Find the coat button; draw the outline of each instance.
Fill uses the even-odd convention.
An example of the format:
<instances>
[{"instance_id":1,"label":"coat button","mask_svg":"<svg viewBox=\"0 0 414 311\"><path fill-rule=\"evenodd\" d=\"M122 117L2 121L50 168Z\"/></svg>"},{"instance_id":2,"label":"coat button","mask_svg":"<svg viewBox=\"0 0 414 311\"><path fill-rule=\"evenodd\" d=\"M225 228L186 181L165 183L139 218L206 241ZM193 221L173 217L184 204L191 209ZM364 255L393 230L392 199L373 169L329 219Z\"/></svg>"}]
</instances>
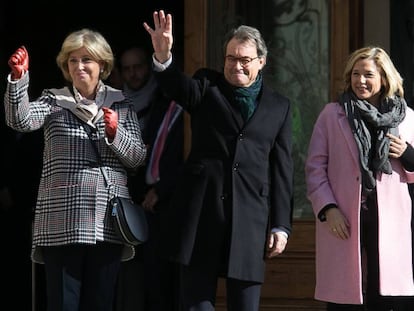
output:
<instances>
[{"instance_id":1,"label":"coat button","mask_svg":"<svg viewBox=\"0 0 414 311\"><path fill-rule=\"evenodd\" d=\"M220 196L221 201L222 200L225 200L227 196L228 195L224 194Z\"/></svg>"}]
</instances>

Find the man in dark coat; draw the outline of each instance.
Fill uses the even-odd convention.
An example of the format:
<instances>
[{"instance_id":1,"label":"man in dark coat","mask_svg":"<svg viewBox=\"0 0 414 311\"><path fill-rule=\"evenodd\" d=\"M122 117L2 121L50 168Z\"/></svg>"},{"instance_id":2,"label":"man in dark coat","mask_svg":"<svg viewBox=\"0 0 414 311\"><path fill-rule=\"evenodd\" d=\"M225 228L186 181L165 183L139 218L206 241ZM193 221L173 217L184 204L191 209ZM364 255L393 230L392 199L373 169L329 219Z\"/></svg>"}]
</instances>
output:
<instances>
[{"instance_id":1,"label":"man in dark coat","mask_svg":"<svg viewBox=\"0 0 414 311\"><path fill-rule=\"evenodd\" d=\"M247 311L259 311L261 285L264 281L265 259L280 255L284 250L291 230L292 212L293 173L291 119L291 107L288 99L264 86L262 70L266 62L267 50L264 40L257 29L243 25L229 32L224 45L225 59L223 73L205 69L200 70L191 78L184 75L174 64L171 49L173 44L172 27L172 16L161 11L154 13L154 30L145 22L144 27L151 36L154 51L153 64L157 80L166 95L178 101L191 116L192 146L174 197L166 232L164 251L173 260L182 264L181 301L184 311L201 311L214 310L218 277L226 277L228 310Z\"/></svg>"}]
</instances>

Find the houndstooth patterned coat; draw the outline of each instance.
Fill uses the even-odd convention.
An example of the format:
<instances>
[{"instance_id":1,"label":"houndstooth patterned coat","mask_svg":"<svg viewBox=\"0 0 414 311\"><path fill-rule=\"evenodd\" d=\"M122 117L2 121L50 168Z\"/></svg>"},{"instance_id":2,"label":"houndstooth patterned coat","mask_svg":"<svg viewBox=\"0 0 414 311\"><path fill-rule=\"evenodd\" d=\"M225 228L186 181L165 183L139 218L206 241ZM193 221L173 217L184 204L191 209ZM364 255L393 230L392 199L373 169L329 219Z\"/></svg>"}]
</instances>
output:
<instances>
[{"instance_id":1,"label":"houndstooth patterned coat","mask_svg":"<svg viewBox=\"0 0 414 311\"><path fill-rule=\"evenodd\" d=\"M28 132L43 128L44 138L43 165L39 187L33 227L32 261L42 263L43 259L38 246L54 246L78 243L87 244L94 244L99 241L122 243L114 231L107 202L110 195L101 171L99 167L92 143L82 125L82 121L75 116L70 109L76 102L69 88L55 89L45 89L37 100L30 101L28 95L29 73L25 73L22 79L15 81L8 80L4 100L7 125L19 132ZM92 137L100 152L103 164L114 187L114 194L124 197L129 197L127 185L127 169L135 169L143 163L146 155L145 145L142 140L138 120L129 103L124 98L121 91L104 86L105 96L103 106L109 107L117 112L119 117L117 132L113 141L109 142L105 136L104 122L102 117L95 123L97 130ZM134 255L133 247L125 246L122 260L131 259Z\"/></svg>"}]
</instances>

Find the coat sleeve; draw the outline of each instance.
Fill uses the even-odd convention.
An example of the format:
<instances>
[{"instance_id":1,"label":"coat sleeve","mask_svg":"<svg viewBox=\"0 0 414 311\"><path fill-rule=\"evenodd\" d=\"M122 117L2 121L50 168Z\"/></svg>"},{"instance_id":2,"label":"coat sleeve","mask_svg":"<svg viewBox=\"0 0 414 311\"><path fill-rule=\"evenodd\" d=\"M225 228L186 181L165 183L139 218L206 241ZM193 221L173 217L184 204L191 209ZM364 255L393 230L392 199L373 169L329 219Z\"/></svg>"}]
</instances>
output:
<instances>
[{"instance_id":1,"label":"coat sleeve","mask_svg":"<svg viewBox=\"0 0 414 311\"><path fill-rule=\"evenodd\" d=\"M308 152L305 164L305 174L307 189L307 196L311 203L316 217L324 207L329 204L337 205L335 197L330 185L328 174L329 148L329 140L328 136L329 132L329 128L328 124L333 115L330 115L325 107L318 117L313 129L308 148Z\"/></svg>"},{"instance_id":2,"label":"coat sleeve","mask_svg":"<svg viewBox=\"0 0 414 311\"><path fill-rule=\"evenodd\" d=\"M271 228L279 228L289 234L291 233L291 229L293 206L293 174L294 170L292 152L292 119L291 106L289 102L286 98L279 97L278 100L280 104L286 105L284 120L276 138L270 159L270 161L273 190L271 194Z\"/></svg>"}]
</instances>

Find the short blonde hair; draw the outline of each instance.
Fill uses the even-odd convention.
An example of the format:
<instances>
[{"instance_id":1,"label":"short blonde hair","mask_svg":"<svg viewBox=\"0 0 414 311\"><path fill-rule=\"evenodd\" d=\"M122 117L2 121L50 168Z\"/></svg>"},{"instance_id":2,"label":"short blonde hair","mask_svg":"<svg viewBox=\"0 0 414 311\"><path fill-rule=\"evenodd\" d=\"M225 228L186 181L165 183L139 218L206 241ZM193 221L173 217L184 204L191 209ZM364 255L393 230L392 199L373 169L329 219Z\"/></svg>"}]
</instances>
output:
<instances>
[{"instance_id":1,"label":"short blonde hair","mask_svg":"<svg viewBox=\"0 0 414 311\"><path fill-rule=\"evenodd\" d=\"M70 82L72 82L72 78L70 76L68 68L68 63L69 55L74 51L84 47L92 56L98 62L103 64L102 71L100 74L101 79L104 80L108 78L114 66L114 57L113 52L109 44L103 36L103 35L96 31L85 28L80 30L72 32L65 38L60 51L56 58L57 65L61 70L65 79Z\"/></svg>"},{"instance_id":2,"label":"short blonde hair","mask_svg":"<svg viewBox=\"0 0 414 311\"><path fill-rule=\"evenodd\" d=\"M395 67L388 54L382 48L373 46L368 46L357 50L352 53L349 58L346 65L343 76L345 88L345 91L351 91L351 76L353 68L358 60L369 59L374 61L380 72L383 83L385 83L383 97L386 98L391 98L397 96L404 97L403 79Z\"/></svg>"}]
</instances>

